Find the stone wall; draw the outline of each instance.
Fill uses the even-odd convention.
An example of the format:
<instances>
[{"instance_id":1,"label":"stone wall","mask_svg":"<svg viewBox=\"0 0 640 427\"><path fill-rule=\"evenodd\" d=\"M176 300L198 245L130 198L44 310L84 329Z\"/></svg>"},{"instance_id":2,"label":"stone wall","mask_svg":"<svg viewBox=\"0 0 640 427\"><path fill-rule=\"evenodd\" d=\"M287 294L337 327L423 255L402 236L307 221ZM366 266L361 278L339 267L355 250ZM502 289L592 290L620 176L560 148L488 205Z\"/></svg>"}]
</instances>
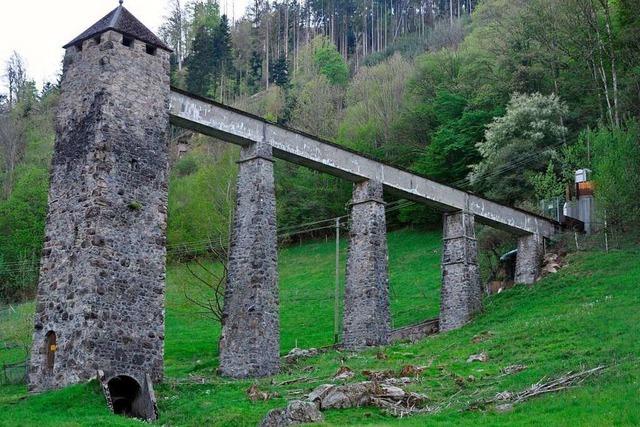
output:
<instances>
[{"instance_id":1,"label":"stone wall","mask_svg":"<svg viewBox=\"0 0 640 427\"><path fill-rule=\"evenodd\" d=\"M475 224L473 215L462 211L444 214L443 239L441 303L440 314L440 331L446 331L460 327L472 319L474 314L482 309L482 288L477 258L477 243L475 237Z\"/></svg>"},{"instance_id":2,"label":"stone wall","mask_svg":"<svg viewBox=\"0 0 640 427\"><path fill-rule=\"evenodd\" d=\"M37 297L34 339L29 374L30 391L38 391L61 387L94 377L99 368L108 377L119 374L131 375L142 384L147 372L155 383L163 377L165 250L168 169L167 152L168 138L169 54L159 48L154 55L146 53L146 44L135 41L132 47L123 46L121 34L109 30L100 37L85 41L81 49L70 47L65 56L59 108L56 119L56 140L50 180L49 205ZM46 334L55 331L57 342L52 369L47 364Z\"/></svg>"},{"instance_id":3,"label":"stone wall","mask_svg":"<svg viewBox=\"0 0 640 427\"><path fill-rule=\"evenodd\" d=\"M543 237L537 234L530 234L532 235L523 236L518 239L518 246L516 262L515 279L515 283L528 284L532 284L536 281L540 274L544 252L544 241Z\"/></svg>"},{"instance_id":4,"label":"stone wall","mask_svg":"<svg viewBox=\"0 0 640 427\"><path fill-rule=\"evenodd\" d=\"M346 277L344 316L344 334L343 341L346 348L351 349L388 344L390 333L389 292L387 244L386 237L385 205L383 201L383 185L376 181L365 181L354 185L352 203L350 235Z\"/></svg>"},{"instance_id":5,"label":"stone wall","mask_svg":"<svg viewBox=\"0 0 640 427\"><path fill-rule=\"evenodd\" d=\"M439 318L430 319L417 324L394 329L391 333L390 338L390 342L394 343L399 342L417 342L431 335L437 334L439 330Z\"/></svg>"},{"instance_id":6,"label":"stone wall","mask_svg":"<svg viewBox=\"0 0 640 427\"><path fill-rule=\"evenodd\" d=\"M237 197L230 248L228 267L228 279L224 297L223 324L220 346L220 374L234 378L261 377L276 374L279 370L279 299L277 265L276 207L271 145L257 143L242 149L237 186Z\"/></svg>"}]
</instances>

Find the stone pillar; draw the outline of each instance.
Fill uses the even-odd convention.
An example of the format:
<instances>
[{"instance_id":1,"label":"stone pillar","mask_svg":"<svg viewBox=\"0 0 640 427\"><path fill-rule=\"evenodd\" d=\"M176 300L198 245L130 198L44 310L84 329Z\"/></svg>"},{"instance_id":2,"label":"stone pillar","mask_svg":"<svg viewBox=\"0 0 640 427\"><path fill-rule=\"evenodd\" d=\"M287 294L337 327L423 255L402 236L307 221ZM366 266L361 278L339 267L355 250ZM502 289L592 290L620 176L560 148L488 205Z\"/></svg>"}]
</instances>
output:
<instances>
[{"instance_id":1,"label":"stone pillar","mask_svg":"<svg viewBox=\"0 0 640 427\"><path fill-rule=\"evenodd\" d=\"M237 186L237 198L230 247L227 285L225 290L222 333L220 341L220 374L234 378L250 378L274 375L279 371L279 300L277 266L276 208L272 152L271 146L265 143L258 143L242 149Z\"/></svg>"},{"instance_id":2,"label":"stone pillar","mask_svg":"<svg viewBox=\"0 0 640 427\"><path fill-rule=\"evenodd\" d=\"M443 241L441 302L439 325L440 332L458 328L470 321L474 314L480 311L482 307L482 290L477 257L477 243L475 237L474 215L460 211L453 213L444 214Z\"/></svg>"},{"instance_id":3,"label":"stone pillar","mask_svg":"<svg viewBox=\"0 0 640 427\"><path fill-rule=\"evenodd\" d=\"M345 349L358 349L367 346L385 345L389 343L391 330L389 306L388 260L386 235L385 204L383 200L383 185L376 181L367 181L355 184L352 198L350 239L347 264L344 315L343 338Z\"/></svg>"},{"instance_id":4,"label":"stone pillar","mask_svg":"<svg viewBox=\"0 0 640 427\"><path fill-rule=\"evenodd\" d=\"M169 52L159 48L153 54L136 51L123 44L123 35L114 31L107 31L70 47L66 51L59 104L56 117L56 139L51 168L48 212L36 303L35 329L29 369L29 389L37 392L88 380L101 370L107 378L124 373L142 384L147 374L154 383L163 379L165 259L168 166L169 94Z\"/></svg>"},{"instance_id":5,"label":"stone pillar","mask_svg":"<svg viewBox=\"0 0 640 427\"><path fill-rule=\"evenodd\" d=\"M532 284L536 281L540 274L541 267L544 254L544 238L538 234L533 234L520 237L519 236L516 263L515 277L514 279L515 283L528 284Z\"/></svg>"}]
</instances>

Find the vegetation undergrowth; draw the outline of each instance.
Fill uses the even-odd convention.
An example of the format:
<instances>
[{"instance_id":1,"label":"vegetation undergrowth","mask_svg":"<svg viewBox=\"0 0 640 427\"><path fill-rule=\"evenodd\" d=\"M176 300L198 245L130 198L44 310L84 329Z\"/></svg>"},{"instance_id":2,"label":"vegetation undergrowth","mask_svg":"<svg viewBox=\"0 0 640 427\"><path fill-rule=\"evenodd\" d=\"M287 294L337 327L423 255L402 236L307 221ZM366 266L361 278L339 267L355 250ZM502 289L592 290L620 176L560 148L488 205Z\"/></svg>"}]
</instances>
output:
<instances>
[{"instance_id":1,"label":"vegetation undergrowth","mask_svg":"<svg viewBox=\"0 0 640 427\"><path fill-rule=\"evenodd\" d=\"M568 266L532 287L520 286L485 299L485 310L471 323L457 331L437 335L414 344L398 344L357 354L332 350L284 367L280 376L254 381L231 381L216 376L218 329L185 300L183 285L192 290L198 287L184 267L169 267L167 305L166 381L156 386L160 415L159 425L257 425L270 408L283 406L287 400L301 397L319 384L329 383L340 366L349 366L357 375L349 381L364 381L363 370L399 370L407 364L426 367L407 389L428 395L429 405L442 408L433 414L397 419L372 408L325 411L328 425L506 425L639 425L640 394L640 312L636 309L640 303L640 251L634 249L605 253L585 252L570 256ZM333 336L332 294L334 285L333 242L316 242L280 251L282 353L297 343L301 347L329 345ZM411 323L437 314L439 294L439 234L401 231L389 235L392 302L395 325ZM0 386L0 425L136 425L140 422L110 415L98 388L92 383L28 397L24 386ZM575 388L516 404L510 412L496 412L491 406L483 410L467 410L468 406L506 390L518 392L543 379L605 364L606 369ZM245 392L254 383L260 390L279 395L266 401L251 402ZM489 361L467 363L468 356L485 351ZM516 363L527 366L523 371L506 375L501 370ZM10 361L3 349L0 360ZM283 382L304 378L288 385Z\"/></svg>"}]
</instances>

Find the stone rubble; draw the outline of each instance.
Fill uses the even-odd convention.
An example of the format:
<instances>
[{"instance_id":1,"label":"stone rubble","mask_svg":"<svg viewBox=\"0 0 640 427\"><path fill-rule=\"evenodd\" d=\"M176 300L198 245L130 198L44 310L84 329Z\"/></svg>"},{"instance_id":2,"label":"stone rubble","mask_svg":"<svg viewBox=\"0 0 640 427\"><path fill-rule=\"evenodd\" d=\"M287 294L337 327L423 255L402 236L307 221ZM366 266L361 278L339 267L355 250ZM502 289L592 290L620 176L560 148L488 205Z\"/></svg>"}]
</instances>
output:
<instances>
[{"instance_id":1,"label":"stone rubble","mask_svg":"<svg viewBox=\"0 0 640 427\"><path fill-rule=\"evenodd\" d=\"M288 403L288 405L284 408L279 408L271 410L265 417L260 424L260 427L283 427L307 423L318 423L324 421L324 417L315 404L311 402L307 402L299 400L295 400Z\"/></svg>"},{"instance_id":2,"label":"stone rubble","mask_svg":"<svg viewBox=\"0 0 640 427\"><path fill-rule=\"evenodd\" d=\"M308 395L308 400L317 404L321 410L328 409L341 409L368 406L379 406L383 403L393 402L400 405L415 405L426 401L426 396L416 393L408 392L399 387L386 383L379 383L371 381L360 382L342 385L325 384L318 387Z\"/></svg>"},{"instance_id":3,"label":"stone rubble","mask_svg":"<svg viewBox=\"0 0 640 427\"><path fill-rule=\"evenodd\" d=\"M468 356L467 363L478 362L486 362L490 359L489 358L488 354L485 352L481 352L481 353Z\"/></svg>"},{"instance_id":4,"label":"stone rubble","mask_svg":"<svg viewBox=\"0 0 640 427\"><path fill-rule=\"evenodd\" d=\"M314 348L306 349L301 349L296 347L291 350L284 358L285 362L289 364L293 364L299 360L315 356L319 354L318 350Z\"/></svg>"}]
</instances>

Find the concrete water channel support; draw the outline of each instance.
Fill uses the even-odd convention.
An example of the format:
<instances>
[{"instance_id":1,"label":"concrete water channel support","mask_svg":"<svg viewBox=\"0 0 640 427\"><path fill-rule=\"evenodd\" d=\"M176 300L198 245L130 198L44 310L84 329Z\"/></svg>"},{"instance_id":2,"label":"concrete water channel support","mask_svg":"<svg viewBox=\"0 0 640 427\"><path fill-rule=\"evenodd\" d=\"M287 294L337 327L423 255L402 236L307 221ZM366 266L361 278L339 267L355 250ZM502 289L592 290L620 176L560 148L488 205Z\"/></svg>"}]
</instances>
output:
<instances>
[{"instance_id":1,"label":"concrete water channel support","mask_svg":"<svg viewBox=\"0 0 640 427\"><path fill-rule=\"evenodd\" d=\"M388 343L391 335L388 294L388 275L383 189L404 198L439 208L444 211L444 245L442 265L442 288L440 326L442 331L458 328L470 320L481 308L482 292L478 264L474 226L476 222L502 229L519 236L519 280L531 284L538 272L542 254L537 243L554 235L558 224L543 217L521 210L506 206L375 160L318 138L268 122L260 118L176 89L171 90L170 115L172 124L218 138L245 147L259 142L271 146L273 156L354 182L354 195L352 201L352 221L345 293L344 344L346 348L353 349ZM242 318L242 309L226 315ZM276 336L276 330L263 330L265 336ZM245 301L245 305L261 304L257 301ZM235 338L241 340L244 334L239 332ZM224 340L233 339L225 333Z\"/></svg>"},{"instance_id":2,"label":"concrete water channel support","mask_svg":"<svg viewBox=\"0 0 640 427\"><path fill-rule=\"evenodd\" d=\"M163 379L164 310L169 123L243 146L239 169L237 202L233 226L220 353L222 375L238 378L273 375L279 370L279 329L275 194L272 156L346 179L354 183L344 322L346 347L353 349L384 344L396 338L390 328L387 254L383 191L438 208L445 212L441 329L459 328L480 309L477 251L473 228L475 221L506 230L519 236L518 279L528 284L536 279L544 240L555 235L557 223L526 211L511 208L364 156L318 138L270 123L260 118L169 87L169 48L121 5L65 46L66 51L58 112L45 241L37 295L34 341L29 371L30 390L37 392L84 381L103 370L105 383L124 413L135 407L141 418L152 419L154 410L152 384ZM434 329L431 323L420 328Z\"/></svg>"}]
</instances>

